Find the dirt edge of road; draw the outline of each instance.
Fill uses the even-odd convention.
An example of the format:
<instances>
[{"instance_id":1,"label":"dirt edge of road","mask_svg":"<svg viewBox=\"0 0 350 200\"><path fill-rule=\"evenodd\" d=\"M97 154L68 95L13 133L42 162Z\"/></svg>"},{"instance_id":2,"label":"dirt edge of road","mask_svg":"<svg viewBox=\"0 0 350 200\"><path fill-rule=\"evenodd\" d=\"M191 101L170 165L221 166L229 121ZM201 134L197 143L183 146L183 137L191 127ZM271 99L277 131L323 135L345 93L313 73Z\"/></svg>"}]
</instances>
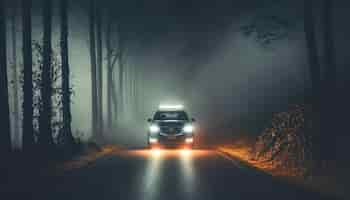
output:
<instances>
[{"instance_id":1,"label":"dirt edge of road","mask_svg":"<svg viewBox=\"0 0 350 200\"><path fill-rule=\"evenodd\" d=\"M285 169L281 169L277 168L270 163L265 163L257 161L251 159L250 151L250 147L244 147L241 145L222 145L216 148L216 152L217 151L251 168L262 172L278 179L284 182L299 186L311 191L319 193L326 196L333 197L339 199L349 199L350 195L345 188L339 188L334 177L323 176L308 178L297 176L293 172L293 168L289 171Z\"/></svg>"},{"instance_id":2,"label":"dirt edge of road","mask_svg":"<svg viewBox=\"0 0 350 200\"><path fill-rule=\"evenodd\" d=\"M64 172L73 170L88 166L92 164L98 159L107 155L114 154L112 153L119 152L122 148L122 147L115 145L104 145L104 146L97 148L93 148L89 149L84 153L78 156L73 159L65 161L64 162L59 164L53 169L56 173L55 174L59 173L60 172L64 173Z\"/></svg>"}]
</instances>

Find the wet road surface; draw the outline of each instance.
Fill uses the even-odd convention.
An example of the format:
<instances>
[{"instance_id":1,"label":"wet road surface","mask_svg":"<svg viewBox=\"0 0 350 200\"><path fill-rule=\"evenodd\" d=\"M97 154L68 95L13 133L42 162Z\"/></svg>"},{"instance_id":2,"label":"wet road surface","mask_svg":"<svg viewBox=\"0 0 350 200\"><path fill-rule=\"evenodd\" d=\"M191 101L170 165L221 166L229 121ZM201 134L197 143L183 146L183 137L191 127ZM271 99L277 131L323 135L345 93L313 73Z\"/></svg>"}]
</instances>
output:
<instances>
[{"instance_id":1,"label":"wet road surface","mask_svg":"<svg viewBox=\"0 0 350 200\"><path fill-rule=\"evenodd\" d=\"M100 158L94 163L80 169L76 169L59 176L52 178L41 186L26 192L21 192L22 199L28 199L65 200L69 199L76 200L100 200L104 199L119 200L180 200L184 199L203 200L221 199L240 200L266 199L273 200L302 200L325 199L316 194L279 181L274 179L269 176L248 168L241 165L237 161L230 159L215 151L209 150L133 150L129 150Z\"/></svg>"}]
</instances>

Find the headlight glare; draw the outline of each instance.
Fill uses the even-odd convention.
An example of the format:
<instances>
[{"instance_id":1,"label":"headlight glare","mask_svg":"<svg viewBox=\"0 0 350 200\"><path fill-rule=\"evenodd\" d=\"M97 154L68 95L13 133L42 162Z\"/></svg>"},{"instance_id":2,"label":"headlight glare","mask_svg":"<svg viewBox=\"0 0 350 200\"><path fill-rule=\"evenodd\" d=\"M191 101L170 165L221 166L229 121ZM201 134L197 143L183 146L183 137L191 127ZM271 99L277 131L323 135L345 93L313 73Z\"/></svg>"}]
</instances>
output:
<instances>
[{"instance_id":1,"label":"headlight glare","mask_svg":"<svg viewBox=\"0 0 350 200\"><path fill-rule=\"evenodd\" d=\"M194 127L192 125L188 124L189 125L185 125L183 129L184 132L187 133L192 133L194 129Z\"/></svg>"},{"instance_id":2,"label":"headlight glare","mask_svg":"<svg viewBox=\"0 0 350 200\"><path fill-rule=\"evenodd\" d=\"M193 137L189 137L191 138L187 138L186 137L185 142L189 144L192 143L193 143L194 139L193 141Z\"/></svg>"},{"instance_id":3,"label":"headlight glare","mask_svg":"<svg viewBox=\"0 0 350 200\"><path fill-rule=\"evenodd\" d=\"M156 138L149 138L149 143L153 144L158 142L158 139Z\"/></svg>"},{"instance_id":4,"label":"headlight glare","mask_svg":"<svg viewBox=\"0 0 350 200\"><path fill-rule=\"evenodd\" d=\"M150 132L152 133L156 133L160 131L160 129L158 125L154 124L152 124L149 128Z\"/></svg>"}]
</instances>

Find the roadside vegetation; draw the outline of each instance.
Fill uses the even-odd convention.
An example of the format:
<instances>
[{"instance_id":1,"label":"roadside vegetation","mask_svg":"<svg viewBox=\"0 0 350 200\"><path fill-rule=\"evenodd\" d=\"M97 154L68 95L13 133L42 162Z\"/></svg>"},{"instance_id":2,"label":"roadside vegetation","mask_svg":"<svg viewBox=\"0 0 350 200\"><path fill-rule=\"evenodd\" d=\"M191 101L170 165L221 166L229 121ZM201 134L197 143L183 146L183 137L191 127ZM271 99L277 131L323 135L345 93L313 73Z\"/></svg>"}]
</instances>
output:
<instances>
[{"instance_id":1,"label":"roadside vegetation","mask_svg":"<svg viewBox=\"0 0 350 200\"><path fill-rule=\"evenodd\" d=\"M309 106L301 105L293 105L285 112L276 113L273 117L270 124L262 132L257 138L249 138L247 137L238 139L230 143L219 147L219 151L223 152L231 156L239 159L248 165L272 175L272 176L284 178L289 181L306 186L308 188L327 194L334 195L345 198L350 196L346 188L348 181L345 174L347 168L346 161L328 161L318 160L313 145L315 139L311 136L310 131L312 127L312 123Z\"/></svg>"}]
</instances>

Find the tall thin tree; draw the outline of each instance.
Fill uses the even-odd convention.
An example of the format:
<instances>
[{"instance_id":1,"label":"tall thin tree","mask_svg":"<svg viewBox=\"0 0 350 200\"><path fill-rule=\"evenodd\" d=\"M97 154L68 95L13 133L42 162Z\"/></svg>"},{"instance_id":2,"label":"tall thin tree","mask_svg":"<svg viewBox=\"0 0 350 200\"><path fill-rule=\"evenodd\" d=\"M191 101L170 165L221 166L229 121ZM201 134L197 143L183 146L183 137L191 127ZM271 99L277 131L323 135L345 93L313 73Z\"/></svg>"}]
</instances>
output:
<instances>
[{"instance_id":1,"label":"tall thin tree","mask_svg":"<svg viewBox=\"0 0 350 200\"><path fill-rule=\"evenodd\" d=\"M92 133L94 137L96 136L97 132L97 103L97 92L96 81L97 83L96 76L96 56L95 35L95 0L90 0L89 4L89 30L90 50L90 54L91 74L91 91L92 103L91 101L92 111L91 115L92 117Z\"/></svg>"},{"instance_id":2,"label":"tall thin tree","mask_svg":"<svg viewBox=\"0 0 350 200\"><path fill-rule=\"evenodd\" d=\"M335 58L335 53L333 34L333 8L334 2L331 0L323 0L323 21L324 43L324 55L325 69L324 73L325 83L326 81L325 87L327 87L327 93L333 91L336 83L336 75ZM334 97L330 96L330 99L334 99Z\"/></svg>"},{"instance_id":3,"label":"tall thin tree","mask_svg":"<svg viewBox=\"0 0 350 200\"><path fill-rule=\"evenodd\" d=\"M67 141L68 145L70 145L74 144L74 139L72 135L71 124L71 113L70 86L70 70L68 52L68 0L61 0L60 8L61 28L60 27L61 35L61 48L62 70L62 79L63 103L62 101L63 107L63 131L65 138Z\"/></svg>"},{"instance_id":4,"label":"tall thin tree","mask_svg":"<svg viewBox=\"0 0 350 200\"><path fill-rule=\"evenodd\" d=\"M40 128L39 144L45 148L49 149L53 143L51 123L52 113L52 99L51 101L52 93L52 68L51 64L52 60L52 46L51 42L52 38L52 0L43 0L43 25L44 29L43 40L43 63L41 75L42 80L41 87L42 106L40 110L40 117L39 122L40 120L39 130Z\"/></svg>"},{"instance_id":5,"label":"tall thin tree","mask_svg":"<svg viewBox=\"0 0 350 200\"><path fill-rule=\"evenodd\" d=\"M111 130L112 126L112 75L112 57L111 38L112 27L111 12L110 10L107 18L106 31L106 36L105 38L106 42L105 47L106 45L107 66L107 126L108 130Z\"/></svg>"},{"instance_id":6,"label":"tall thin tree","mask_svg":"<svg viewBox=\"0 0 350 200\"><path fill-rule=\"evenodd\" d=\"M311 87L312 91L311 100L312 108L313 130L312 130L315 142L314 146L317 158L319 161L321 148L320 143L321 143L320 138L320 100L321 96L320 94L321 88L320 65L318 55L318 50L316 38L315 27L314 12L313 8L314 6L312 0L305 0L304 3L304 29L306 41L306 46L308 57L309 70L311 82Z\"/></svg>"},{"instance_id":7,"label":"tall thin tree","mask_svg":"<svg viewBox=\"0 0 350 200\"><path fill-rule=\"evenodd\" d=\"M22 33L23 41L23 49L22 47L23 55L23 69L24 67L23 74L23 119L22 126L23 132L22 136L23 144L23 148L25 151L32 150L35 143L33 125L33 86L32 77L33 73L32 66L32 39L31 16L32 0L22 0L22 17L23 29Z\"/></svg>"},{"instance_id":8,"label":"tall thin tree","mask_svg":"<svg viewBox=\"0 0 350 200\"><path fill-rule=\"evenodd\" d=\"M101 8L102 10L101 4L100 4L96 6L96 26L97 36L96 40L97 44L97 81L98 79L97 86L97 93L98 98L97 103L98 101L98 125L99 137L102 137L103 129L103 84L103 80L102 82L103 76L103 66L102 57L103 53L102 46L102 17Z\"/></svg>"},{"instance_id":9,"label":"tall thin tree","mask_svg":"<svg viewBox=\"0 0 350 200\"><path fill-rule=\"evenodd\" d=\"M0 0L0 111L1 109L0 116L0 121L1 119L0 128L1 132L0 137L0 153L7 153L11 151L11 147L10 126L9 105L8 94L8 87L7 70L7 66L6 43L6 25L4 0Z\"/></svg>"},{"instance_id":10,"label":"tall thin tree","mask_svg":"<svg viewBox=\"0 0 350 200\"><path fill-rule=\"evenodd\" d=\"M12 76L13 86L13 116L14 116L13 121L14 127L13 125L13 130L14 140L16 148L20 147L19 146L20 137L19 128L19 111L18 90L18 85L17 56L17 5L18 7L17 2L16 0L14 2L13 8L13 12L11 18L11 24L12 44L12 62L13 72Z\"/></svg>"},{"instance_id":11,"label":"tall thin tree","mask_svg":"<svg viewBox=\"0 0 350 200\"><path fill-rule=\"evenodd\" d=\"M335 112L335 108L328 105L337 105L334 100L336 99L336 75L335 52L333 36L333 10L334 2L331 0L323 0L323 25L324 47L324 63L325 65L322 98L322 110L323 110L321 118L323 126L321 130L322 137L322 141L327 148L321 148L324 150L321 154L329 160L336 154L335 149L335 137L329 137L329 133L335 131L334 127L337 127L335 123L334 116L336 116Z\"/></svg>"},{"instance_id":12,"label":"tall thin tree","mask_svg":"<svg viewBox=\"0 0 350 200\"><path fill-rule=\"evenodd\" d=\"M119 114L120 116L124 116L124 103L124 79L125 75L124 63L123 56L124 58L124 43L123 39L121 23L119 23L118 26L118 50L119 56L118 60L119 70L119 108Z\"/></svg>"}]
</instances>

